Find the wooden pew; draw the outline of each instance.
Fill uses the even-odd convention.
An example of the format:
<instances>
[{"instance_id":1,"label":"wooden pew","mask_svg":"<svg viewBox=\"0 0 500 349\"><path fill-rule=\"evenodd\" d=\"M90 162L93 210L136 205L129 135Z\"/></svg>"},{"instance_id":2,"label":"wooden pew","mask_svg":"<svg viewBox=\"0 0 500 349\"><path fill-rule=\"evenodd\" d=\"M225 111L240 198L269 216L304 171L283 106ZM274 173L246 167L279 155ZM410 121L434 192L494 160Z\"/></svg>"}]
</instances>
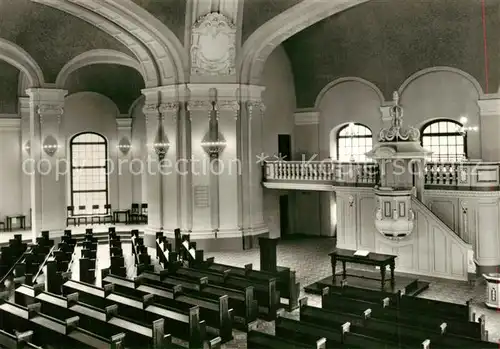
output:
<instances>
[{"instance_id":1,"label":"wooden pew","mask_svg":"<svg viewBox=\"0 0 500 349\"><path fill-rule=\"evenodd\" d=\"M147 249L144 245L144 239L139 237L139 230L131 230L131 236L132 254L134 258L134 262L136 266L138 275L145 270L154 270L154 266L151 263L151 258L148 254Z\"/></svg>"},{"instance_id":2,"label":"wooden pew","mask_svg":"<svg viewBox=\"0 0 500 349\"><path fill-rule=\"evenodd\" d=\"M229 308L233 309L233 326L245 332L249 331L249 327L257 318L257 302L254 298L254 290L252 286L246 287L242 289L231 288L209 284L206 277L195 279L197 280L182 278L170 277L164 278L165 272L158 273L148 272L140 275L134 279L137 289L154 293L155 289L172 293L175 287L182 286L184 290L191 290L202 296L217 297L227 295L229 300Z\"/></svg>"},{"instance_id":3,"label":"wooden pew","mask_svg":"<svg viewBox=\"0 0 500 349\"><path fill-rule=\"evenodd\" d=\"M8 349L42 349L41 347L37 346L30 342L33 335L33 331L31 331L12 333L2 330L0 330L0 347Z\"/></svg>"},{"instance_id":4,"label":"wooden pew","mask_svg":"<svg viewBox=\"0 0 500 349\"><path fill-rule=\"evenodd\" d=\"M73 293L78 293L79 297L83 302L100 309L105 309L116 306L118 312L119 307L120 313L124 313L132 318L142 320L147 320L160 317L164 319L166 323L167 332L169 332L174 336L189 341L190 347L195 348L199 347L205 338L206 329L205 321L200 319L200 309L196 306L186 306L180 303L166 305L156 303L154 297L149 296L139 300L131 298L125 295L117 294L110 285L100 288L71 280L67 282L63 285L63 290L66 294Z\"/></svg>"},{"instance_id":5,"label":"wooden pew","mask_svg":"<svg viewBox=\"0 0 500 349\"><path fill-rule=\"evenodd\" d=\"M202 296L193 292L184 291L180 285L175 286L171 289L152 286L141 288L140 278L135 280L131 280L108 274L109 270L104 269L102 275L102 285L113 284L115 291L137 298L144 297L150 294L154 295L156 302L164 305L171 306L176 302L184 303L193 306L200 306L200 317L206 321L207 326L214 328L216 335L221 337L223 343L233 339L232 332L233 314L233 310L228 307L229 299L227 295L218 296L208 295Z\"/></svg>"},{"instance_id":6,"label":"wooden pew","mask_svg":"<svg viewBox=\"0 0 500 349\"><path fill-rule=\"evenodd\" d=\"M484 322L472 322L446 318L439 313L421 312L412 308L404 309L400 309L396 307L387 306L387 302L383 301L379 302L371 302L347 297L337 294L329 292L329 288L324 288L322 298L322 307L326 309L335 310L345 310L362 314L365 310L370 309L372 317L425 328L433 331L436 333L442 333L446 328L446 333L466 336L475 339L480 340L484 338Z\"/></svg>"},{"instance_id":7,"label":"wooden pew","mask_svg":"<svg viewBox=\"0 0 500 349\"><path fill-rule=\"evenodd\" d=\"M251 286L254 287L255 297L257 301L260 316L270 320L276 319L276 313L280 304L280 295L277 290L276 279L262 280L250 280L244 277L230 275L230 269L223 271L217 271L201 269L196 269L171 265L171 268L164 273L189 278L198 278L207 277L209 285L212 284L232 288L240 289ZM165 276L163 280L168 279L169 276Z\"/></svg>"},{"instance_id":8,"label":"wooden pew","mask_svg":"<svg viewBox=\"0 0 500 349\"><path fill-rule=\"evenodd\" d=\"M318 343L311 345L306 345L300 342L296 342L289 339L285 339L261 332L252 330L247 334L247 348L250 349L314 349L325 349L325 341L322 339L318 340Z\"/></svg>"}]
</instances>

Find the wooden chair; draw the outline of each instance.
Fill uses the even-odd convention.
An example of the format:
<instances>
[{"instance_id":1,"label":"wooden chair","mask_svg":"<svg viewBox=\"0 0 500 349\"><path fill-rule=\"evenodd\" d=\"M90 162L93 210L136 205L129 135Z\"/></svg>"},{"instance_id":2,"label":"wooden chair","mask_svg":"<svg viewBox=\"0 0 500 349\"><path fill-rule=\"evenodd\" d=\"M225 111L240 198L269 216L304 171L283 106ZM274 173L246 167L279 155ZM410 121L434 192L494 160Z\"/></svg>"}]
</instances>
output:
<instances>
[{"instance_id":1,"label":"wooden chair","mask_svg":"<svg viewBox=\"0 0 500 349\"><path fill-rule=\"evenodd\" d=\"M88 223L88 219L87 215L80 215L78 216L77 217L77 222L78 226L83 220L86 226ZM79 211L84 211L86 210L86 206L85 205L82 205L78 206L78 208Z\"/></svg>"},{"instance_id":2,"label":"wooden chair","mask_svg":"<svg viewBox=\"0 0 500 349\"><path fill-rule=\"evenodd\" d=\"M102 215L99 215L99 205L92 205L92 209L91 224L94 224L95 221L98 224L102 223L101 222Z\"/></svg>"},{"instance_id":3,"label":"wooden chair","mask_svg":"<svg viewBox=\"0 0 500 349\"><path fill-rule=\"evenodd\" d=\"M71 221L72 221L74 226L78 225L77 224L77 220L75 216L74 215L74 206L67 206L67 211L66 226L69 226Z\"/></svg>"},{"instance_id":4,"label":"wooden chair","mask_svg":"<svg viewBox=\"0 0 500 349\"><path fill-rule=\"evenodd\" d=\"M141 222L146 223L148 222L148 204L146 203L142 203L141 206L140 218Z\"/></svg>"},{"instance_id":5,"label":"wooden chair","mask_svg":"<svg viewBox=\"0 0 500 349\"><path fill-rule=\"evenodd\" d=\"M106 224L104 223L108 222L112 224L114 223L111 204L104 204L105 214L101 216L101 223Z\"/></svg>"},{"instance_id":6,"label":"wooden chair","mask_svg":"<svg viewBox=\"0 0 500 349\"><path fill-rule=\"evenodd\" d=\"M130 223L139 223L141 218L141 213L139 208L139 204L135 203L132 203L131 207L130 216L129 214Z\"/></svg>"}]
</instances>

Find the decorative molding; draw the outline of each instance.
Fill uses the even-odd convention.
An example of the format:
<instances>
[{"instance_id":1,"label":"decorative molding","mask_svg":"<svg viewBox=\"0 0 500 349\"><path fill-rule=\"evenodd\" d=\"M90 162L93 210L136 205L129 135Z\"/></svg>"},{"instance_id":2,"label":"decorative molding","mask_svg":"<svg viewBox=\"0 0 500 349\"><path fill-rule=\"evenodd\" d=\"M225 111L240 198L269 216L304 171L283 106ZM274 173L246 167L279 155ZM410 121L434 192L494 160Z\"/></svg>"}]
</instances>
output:
<instances>
[{"instance_id":1,"label":"decorative molding","mask_svg":"<svg viewBox=\"0 0 500 349\"><path fill-rule=\"evenodd\" d=\"M235 100L220 100L216 103L215 107L217 110L224 111L232 111L236 113L240 110L240 104Z\"/></svg>"},{"instance_id":2,"label":"decorative molding","mask_svg":"<svg viewBox=\"0 0 500 349\"><path fill-rule=\"evenodd\" d=\"M391 110L392 106L388 105L386 106L384 106L380 107L380 109L382 117L382 121L391 121L392 119L391 114Z\"/></svg>"},{"instance_id":3,"label":"decorative molding","mask_svg":"<svg viewBox=\"0 0 500 349\"><path fill-rule=\"evenodd\" d=\"M500 116L500 99L487 99L483 100L478 100L477 103L479 107L480 111L480 116Z\"/></svg>"},{"instance_id":4,"label":"decorative molding","mask_svg":"<svg viewBox=\"0 0 500 349\"><path fill-rule=\"evenodd\" d=\"M57 88L64 88L67 80L72 73L77 70L84 67L97 64L116 64L130 67L138 71L146 81L147 77L143 69L144 67L134 58L122 52L108 49L95 49L83 53L73 58L62 68L57 77L55 83Z\"/></svg>"},{"instance_id":5,"label":"decorative molding","mask_svg":"<svg viewBox=\"0 0 500 349\"><path fill-rule=\"evenodd\" d=\"M117 118L116 120L117 126L119 131L126 131L131 129L133 120L133 119L129 117L127 118Z\"/></svg>"},{"instance_id":6,"label":"decorative molding","mask_svg":"<svg viewBox=\"0 0 500 349\"><path fill-rule=\"evenodd\" d=\"M208 111L206 112L213 110L213 105L210 101L206 100L193 100L188 102L187 106L187 110L191 112L192 111Z\"/></svg>"},{"instance_id":7,"label":"decorative molding","mask_svg":"<svg viewBox=\"0 0 500 349\"><path fill-rule=\"evenodd\" d=\"M478 198L478 199L487 197L490 198L500 198L500 191L467 191L445 190L429 189L425 189L424 196L437 197L448 197L456 199L457 198Z\"/></svg>"},{"instance_id":8,"label":"decorative molding","mask_svg":"<svg viewBox=\"0 0 500 349\"><path fill-rule=\"evenodd\" d=\"M159 108L157 103L146 103L143 108L142 110L146 117L146 120L149 115L149 117L154 116L159 116Z\"/></svg>"},{"instance_id":9,"label":"decorative molding","mask_svg":"<svg viewBox=\"0 0 500 349\"><path fill-rule=\"evenodd\" d=\"M45 83L43 73L40 67L34 59L22 48L16 44L2 38L0 38L0 59L5 61L18 69L25 74L29 82L30 87L44 87Z\"/></svg>"},{"instance_id":10,"label":"decorative molding","mask_svg":"<svg viewBox=\"0 0 500 349\"><path fill-rule=\"evenodd\" d=\"M470 82L474 87L480 96L485 95L480 84L473 76L459 69L451 67L443 66L435 66L437 67L432 67L420 70L412 75L406 79L400 87L399 86L398 93L403 96L404 91L412 82L425 75L435 73L444 72L453 73L461 76Z\"/></svg>"},{"instance_id":11,"label":"decorative molding","mask_svg":"<svg viewBox=\"0 0 500 349\"><path fill-rule=\"evenodd\" d=\"M8 118L0 118L0 131L11 130L20 130L21 128L21 118L15 118L12 117Z\"/></svg>"},{"instance_id":12,"label":"decorative molding","mask_svg":"<svg viewBox=\"0 0 500 349\"><path fill-rule=\"evenodd\" d=\"M280 189L297 190L301 190L308 191L306 190L317 191L325 191L330 192L334 191L334 187L329 184L301 183L279 182L263 182L263 187L270 189Z\"/></svg>"},{"instance_id":13,"label":"decorative molding","mask_svg":"<svg viewBox=\"0 0 500 349\"><path fill-rule=\"evenodd\" d=\"M367 2L369 0L331 0L327 1L307 0L302 1L276 16L258 28L245 42L241 51L240 78L239 80L246 83L259 83L265 63L269 55L283 42L297 33L318 22L335 14L357 5Z\"/></svg>"},{"instance_id":14,"label":"decorative molding","mask_svg":"<svg viewBox=\"0 0 500 349\"><path fill-rule=\"evenodd\" d=\"M316 99L314 104L315 108L319 108L321 102L327 92L331 89L337 85L348 82L356 82L369 87L376 93L379 99L380 103L383 103L385 99L383 94L379 88L376 85L369 81L359 77L343 77L330 82L321 90Z\"/></svg>"},{"instance_id":15,"label":"decorative molding","mask_svg":"<svg viewBox=\"0 0 500 349\"><path fill-rule=\"evenodd\" d=\"M312 111L307 110L309 111L298 111L294 113L294 124L298 126L307 125L314 125L319 124L320 116L320 112L318 111Z\"/></svg>"},{"instance_id":16,"label":"decorative molding","mask_svg":"<svg viewBox=\"0 0 500 349\"><path fill-rule=\"evenodd\" d=\"M232 20L227 17L223 14L216 12L211 12L199 18L192 27L191 34L191 74L196 75L222 76L235 74L236 42L236 35L237 29Z\"/></svg>"},{"instance_id":17,"label":"decorative molding","mask_svg":"<svg viewBox=\"0 0 500 349\"><path fill-rule=\"evenodd\" d=\"M180 105L178 102L164 102L166 103L161 103L158 109L161 114L173 113L177 113L179 111Z\"/></svg>"}]
</instances>

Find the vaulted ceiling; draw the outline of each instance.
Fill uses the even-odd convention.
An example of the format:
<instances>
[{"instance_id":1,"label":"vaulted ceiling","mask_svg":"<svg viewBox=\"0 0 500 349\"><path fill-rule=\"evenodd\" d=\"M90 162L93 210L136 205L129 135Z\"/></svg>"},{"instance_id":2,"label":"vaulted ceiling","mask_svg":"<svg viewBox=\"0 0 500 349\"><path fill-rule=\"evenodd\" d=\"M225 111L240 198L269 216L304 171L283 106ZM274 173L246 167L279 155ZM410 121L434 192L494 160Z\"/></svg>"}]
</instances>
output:
<instances>
[{"instance_id":1,"label":"vaulted ceiling","mask_svg":"<svg viewBox=\"0 0 500 349\"><path fill-rule=\"evenodd\" d=\"M330 82L342 77L361 77L377 85L388 99L410 75L422 69L437 66L446 66L458 68L472 75L486 88L483 31L481 1L465 0L375 0L349 9L315 24L287 40L283 45L292 63L297 97L298 108L312 107L319 92ZM496 92L499 86L500 76L500 0L486 0L486 27L488 35L489 67L489 92Z\"/></svg>"},{"instance_id":2,"label":"vaulted ceiling","mask_svg":"<svg viewBox=\"0 0 500 349\"><path fill-rule=\"evenodd\" d=\"M388 98L408 76L422 69L435 66L449 66L461 69L472 75L486 88L481 1L467 0L372 0L318 22L289 39L283 44L293 67L298 108L312 107L319 91L330 82L340 77L355 76L364 78L376 84ZM61 68L74 57L93 49L112 49L134 56L122 43L89 23L59 10L27 0L0 0L0 36L22 47L38 62L48 83L54 82ZM122 112L126 112L145 85L135 69L118 66L93 65L73 72L67 82L70 92L91 91L102 93L114 100ZM303 0L244 0L242 34L245 41L259 26ZM182 43L184 43L186 0L131 0L149 12L170 29ZM500 39L498 34L500 26L500 0L486 0L486 24L490 65L488 83L490 92L497 91L500 81ZM17 106L18 70L0 60L0 113L15 113Z\"/></svg>"}]
</instances>

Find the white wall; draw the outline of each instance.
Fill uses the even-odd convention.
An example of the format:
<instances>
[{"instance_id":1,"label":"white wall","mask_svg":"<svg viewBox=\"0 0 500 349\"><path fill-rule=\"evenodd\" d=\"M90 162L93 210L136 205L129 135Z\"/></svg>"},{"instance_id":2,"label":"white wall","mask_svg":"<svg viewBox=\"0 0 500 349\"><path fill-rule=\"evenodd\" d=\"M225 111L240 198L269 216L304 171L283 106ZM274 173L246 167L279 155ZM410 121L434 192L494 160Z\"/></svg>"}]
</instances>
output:
<instances>
[{"instance_id":1,"label":"white wall","mask_svg":"<svg viewBox=\"0 0 500 349\"><path fill-rule=\"evenodd\" d=\"M263 123L263 152L269 155L273 155L278 153L278 134L290 134L292 137L292 146L294 142L294 114L296 106L294 82L292 70L290 62L283 47L280 46L275 49L266 62L262 76L262 85L266 87L263 98L266 108ZM288 193L274 190L264 190L264 218L270 232L270 237L280 237L279 207L279 196ZM292 209L292 204L293 198L290 198L290 217L296 216ZM289 226L293 228L293 224Z\"/></svg>"},{"instance_id":2,"label":"white wall","mask_svg":"<svg viewBox=\"0 0 500 349\"><path fill-rule=\"evenodd\" d=\"M0 119L0 221L4 221L5 216L9 215L22 213L27 214L26 212L22 212L22 166L20 120L4 120ZM29 219L27 216L27 224L29 224Z\"/></svg>"}]
</instances>

